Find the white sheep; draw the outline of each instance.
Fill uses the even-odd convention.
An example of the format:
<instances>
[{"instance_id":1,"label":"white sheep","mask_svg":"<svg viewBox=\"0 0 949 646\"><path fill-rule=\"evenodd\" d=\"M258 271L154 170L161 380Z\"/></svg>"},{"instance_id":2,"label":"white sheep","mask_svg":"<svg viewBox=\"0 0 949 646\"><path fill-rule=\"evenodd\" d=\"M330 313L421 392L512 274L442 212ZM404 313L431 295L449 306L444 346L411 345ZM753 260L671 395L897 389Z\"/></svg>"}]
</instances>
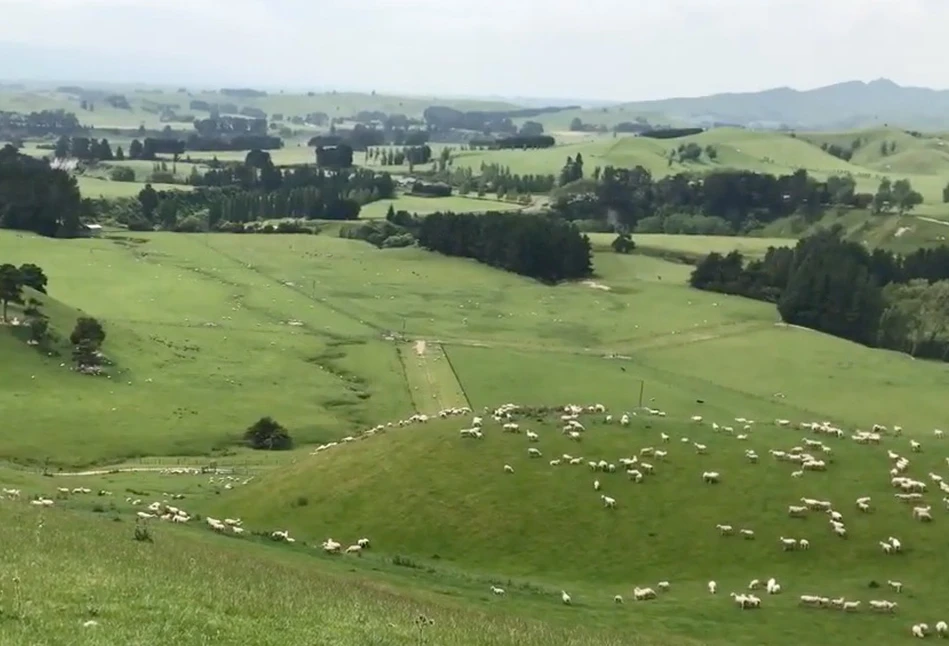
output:
<instances>
[{"instance_id":1,"label":"white sheep","mask_svg":"<svg viewBox=\"0 0 949 646\"><path fill-rule=\"evenodd\" d=\"M720 474L717 472L703 472L703 479L705 483L712 484L718 483L720 479Z\"/></svg>"},{"instance_id":2,"label":"white sheep","mask_svg":"<svg viewBox=\"0 0 949 646\"><path fill-rule=\"evenodd\" d=\"M370 545L370 542L368 538L361 538L355 543L363 549L367 549Z\"/></svg>"},{"instance_id":3,"label":"white sheep","mask_svg":"<svg viewBox=\"0 0 949 646\"><path fill-rule=\"evenodd\" d=\"M598 480L594 480L593 486L595 491L599 491L601 487L600 481Z\"/></svg>"},{"instance_id":4,"label":"white sheep","mask_svg":"<svg viewBox=\"0 0 949 646\"><path fill-rule=\"evenodd\" d=\"M798 543L797 539L780 537L780 541L784 550L787 551L796 549Z\"/></svg>"},{"instance_id":5,"label":"white sheep","mask_svg":"<svg viewBox=\"0 0 949 646\"><path fill-rule=\"evenodd\" d=\"M532 442L536 442L539 440L539 436L537 433L527 430L526 435L527 439Z\"/></svg>"},{"instance_id":6,"label":"white sheep","mask_svg":"<svg viewBox=\"0 0 949 646\"><path fill-rule=\"evenodd\" d=\"M490 588L491 592L496 595L501 596L505 595L505 590L502 588L492 585Z\"/></svg>"},{"instance_id":7,"label":"white sheep","mask_svg":"<svg viewBox=\"0 0 949 646\"><path fill-rule=\"evenodd\" d=\"M760 581L756 579L754 579L749 583L748 588L750 590L756 590L760 588Z\"/></svg>"},{"instance_id":8,"label":"white sheep","mask_svg":"<svg viewBox=\"0 0 949 646\"><path fill-rule=\"evenodd\" d=\"M623 602L623 597L620 595L615 595L614 598L614 603L618 604L622 604Z\"/></svg>"},{"instance_id":9,"label":"white sheep","mask_svg":"<svg viewBox=\"0 0 949 646\"><path fill-rule=\"evenodd\" d=\"M566 592L562 590L561 593L561 597L563 604L568 605L572 604L571 603L571 597Z\"/></svg>"},{"instance_id":10,"label":"white sheep","mask_svg":"<svg viewBox=\"0 0 949 646\"><path fill-rule=\"evenodd\" d=\"M949 636L949 624L945 621L938 621L935 627L937 634L941 637L945 637Z\"/></svg>"},{"instance_id":11,"label":"white sheep","mask_svg":"<svg viewBox=\"0 0 949 646\"><path fill-rule=\"evenodd\" d=\"M740 534L747 540L754 539L755 535L754 531L749 529L740 529Z\"/></svg>"},{"instance_id":12,"label":"white sheep","mask_svg":"<svg viewBox=\"0 0 949 646\"><path fill-rule=\"evenodd\" d=\"M900 581L887 580L887 585L892 588L895 592L900 593L902 590L903 585Z\"/></svg>"},{"instance_id":13,"label":"white sheep","mask_svg":"<svg viewBox=\"0 0 949 646\"><path fill-rule=\"evenodd\" d=\"M800 539L798 542L798 546L803 550L805 550L809 549L809 541L806 539Z\"/></svg>"},{"instance_id":14,"label":"white sheep","mask_svg":"<svg viewBox=\"0 0 949 646\"><path fill-rule=\"evenodd\" d=\"M361 556L362 551L362 547L358 544L354 544L346 548L345 552L348 554L353 553L357 555L357 556Z\"/></svg>"},{"instance_id":15,"label":"white sheep","mask_svg":"<svg viewBox=\"0 0 949 646\"><path fill-rule=\"evenodd\" d=\"M528 456L532 458L537 457L542 457L542 455L541 451L535 448L529 448L528 451Z\"/></svg>"},{"instance_id":16,"label":"white sheep","mask_svg":"<svg viewBox=\"0 0 949 646\"><path fill-rule=\"evenodd\" d=\"M715 593L716 595L717 587L717 583L713 580L714 581L709 581L707 585L709 593L714 595Z\"/></svg>"},{"instance_id":17,"label":"white sheep","mask_svg":"<svg viewBox=\"0 0 949 646\"><path fill-rule=\"evenodd\" d=\"M504 472L513 474L514 470L512 466L505 464L503 468Z\"/></svg>"},{"instance_id":18,"label":"white sheep","mask_svg":"<svg viewBox=\"0 0 949 646\"><path fill-rule=\"evenodd\" d=\"M721 536L731 535L733 532L733 527L730 525L717 524L716 527L720 532Z\"/></svg>"},{"instance_id":19,"label":"white sheep","mask_svg":"<svg viewBox=\"0 0 949 646\"><path fill-rule=\"evenodd\" d=\"M920 624L913 625L911 631L913 636L919 638L925 638L927 634L928 625L924 623Z\"/></svg>"},{"instance_id":20,"label":"white sheep","mask_svg":"<svg viewBox=\"0 0 949 646\"><path fill-rule=\"evenodd\" d=\"M549 462L550 466L557 466L561 465L561 459L554 459Z\"/></svg>"},{"instance_id":21,"label":"white sheep","mask_svg":"<svg viewBox=\"0 0 949 646\"><path fill-rule=\"evenodd\" d=\"M661 439L663 443L669 443L670 439L670 436L665 433L661 433Z\"/></svg>"},{"instance_id":22,"label":"white sheep","mask_svg":"<svg viewBox=\"0 0 949 646\"><path fill-rule=\"evenodd\" d=\"M918 442L914 440L910 440L910 442L911 448L913 452L920 452L921 450L921 444Z\"/></svg>"},{"instance_id":23,"label":"white sheep","mask_svg":"<svg viewBox=\"0 0 949 646\"><path fill-rule=\"evenodd\" d=\"M612 498L605 495L601 495L601 499L603 500L605 508L615 508L616 500Z\"/></svg>"},{"instance_id":24,"label":"white sheep","mask_svg":"<svg viewBox=\"0 0 949 646\"><path fill-rule=\"evenodd\" d=\"M658 582L657 587L659 591L664 592L668 591L670 587L670 583L667 581L662 581Z\"/></svg>"}]
</instances>

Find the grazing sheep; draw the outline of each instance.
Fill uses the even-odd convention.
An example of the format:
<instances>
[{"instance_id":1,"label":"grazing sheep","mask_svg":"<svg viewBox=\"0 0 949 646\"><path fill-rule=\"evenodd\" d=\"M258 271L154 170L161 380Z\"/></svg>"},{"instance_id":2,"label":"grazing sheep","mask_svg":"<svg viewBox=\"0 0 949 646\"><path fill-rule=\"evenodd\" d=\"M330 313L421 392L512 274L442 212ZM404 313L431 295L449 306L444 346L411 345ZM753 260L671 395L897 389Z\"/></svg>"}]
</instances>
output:
<instances>
[{"instance_id":1,"label":"grazing sheep","mask_svg":"<svg viewBox=\"0 0 949 646\"><path fill-rule=\"evenodd\" d=\"M945 637L949 636L949 624L945 621L938 621L935 627L937 634L941 637Z\"/></svg>"},{"instance_id":2,"label":"grazing sheep","mask_svg":"<svg viewBox=\"0 0 949 646\"><path fill-rule=\"evenodd\" d=\"M663 443L669 443L670 439L670 436L665 433L661 433L661 438Z\"/></svg>"},{"instance_id":3,"label":"grazing sheep","mask_svg":"<svg viewBox=\"0 0 949 646\"><path fill-rule=\"evenodd\" d=\"M703 472L703 478L704 482L708 484L714 484L719 482L720 478L720 474L717 472Z\"/></svg>"},{"instance_id":4,"label":"grazing sheep","mask_svg":"<svg viewBox=\"0 0 949 646\"><path fill-rule=\"evenodd\" d=\"M920 452L921 450L921 444L918 442L914 440L910 440L910 442L911 448L913 452Z\"/></svg>"},{"instance_id":5,"label":"grazing sheep","mask_svg":"<svg viewBox=\"0 0 949 646\"><path fill-rule=\"evenodd\" d=\"M749 583L748 588L750 590L756 590L760 588L760 581L756 579L754 579Z\"/></svg>"},{"instance_id":6,"label":"grazing sheep","mask_svg":"<svg viewBox=\"0 0 949 646\"><path fill-rule=\"evenodd\" d=\"M601 494L601 499L603 500L605 508L615 508L616 500L610 497Z\"/></svg>"},{"instance_id":7,"label":"grazing sheep","mask_svg":"<svg viewBox=\"0 0 949 646\"><path fill-rule=\"evenodd\" d=\"M532 442L537 442L539 439L539 435L536 433L531 431L527 431L526 434L527 439Z\"/></svg>"},{"instance_id":8,"label":"grazing sheep","mask_svg":"<svg viewBox=\"0 0 949 646\"><path fill-rule=\"evenodd\" d=\"M561 597L563 604L568 605L572 604L571 603L571 597L566 592L562 590L561 593Z\"/></svg>"},{"instance_id":9,"label":"grazing sheep","mask_svg":"<svg viewBox=\"0 0 949 646\"><path fill-rule=\"evenodd\" d=\"M670 583L667 581L662 581L658 582L657 587L658 588L660 592L664 592L668 591L670 587Z\"/></svg>"},{"instance_id":10,"label":"grazing sheep","mask_svg":"<svg viewBox=\"0 0 949 646\"><path fill-rule=\"evenodd\" d=\"M797 539L780 537L780 541L784 550L787 551L796 549L798 544Z\"/></svg>"},{"instance_id":11,"label":"grazing sheep","mask_svg":"<svg viewBox=\"0 0 949 646\"><path fill-rule=\"evenodd\" d=\"M361 556L362 551L362 547L357 544L355 545L351 545L345 549L346 554L353 553L357 555L357 556Z\"/></svg>"},{"instance_id":12,"label":"grazing sheep","mask_svg":"<svg viewBox=\"0 0 949 646\"><path fill-rule=\"evenodd\" d=\"M593 484L594 488L595 491L599 491L601 487L600 481L599 480L595 480Z\"/></svg>"},{"instance_id":13,"label":"grazing sheep","mask_svg":"<svg viewBox=\"0 0 949 646\"><path fill-rule=\"evenodd\" d=\"M532 458L537 457L542 457L542 455L541 451L535 448L529 448L528 451L528 456Z\"/></svg>"},{"instance_id":14,"label":"grazing sheep","mask_svg":"<svg viewBox=\"0 0 949 646\"><path fill-rule=\"evenodd\" d=\"M800 539L798 542L798 546L803 550L805 550L809 549L809 541L806 539Z\"/></svg>"},{"instance_id":15,"label":"grazing sheep","mask_svg":"<svg viewBox=\"0 0 949 646\"><path fill-rule=\"evenodd\" d=\"M491 592L496 595L501 596L505 595L505 590L502 588L492 585L490 588Z\"/></svg>"},{"instance_id":16,"label":"grazing sheep","mask_svg":"<svg viewBox=\"0 0 949 646\"><path fill-rule=\"evenodd\" d=\"M924 623L920 624L913 625L911 631L913 636L919 638L925 638L927 634L928 625Z\"/></svg>"},{"instance_id":17,"label":"grazing sheep","mask_svg":"<svg viewBox=\"0 0 949 646\"><path fill-rule=\"evenodd\" d=\"M887 580L887 585L892 588L895 592L900 593L902 590L903 584L898 581Z\"/></svg>"},{"instance_id":18,"label":"grazing sheep","mask_svg":"<svg viewBox=\"0 0 949 646\"><path fill-rule=\"evenodd\" d=\"M720 532L721 536L731 535L733 532L733 527L730 525L717 524L716 527Z\"/></svg>"},{"instance_id":19,"label":"grazing sheep","mask_svg":"<svg viewBox=\"0 0 949 646\"><path fill-rule=\"evenodd\" d=\"M368 549L370 545L370 542L368 538L362 538L358 540L356 544L362 548L363 549Z\"/></svg>"},{"instance_id":20,"label":"grazing sheep","mask_svg":"<svg viewBox=\"0 0 949 646\"><path fill-rule=\"evenodd\" d=\"M714 595L715 593L716 595L717 585L715 581L709 581L707 585L709 593Z\"/></svg>"},{"instance_id":21,"label":"grazing sheep","mask_svg":"<svg viewBox=\"0 0 949 646\"><path fill-rule=\"evenodd\" d=\"M745 540L750 540L754 539L755 535L754 531L749 529L740 529L740 533Z\"/></svg>"},{"instance_id":22,"label":"grazing sheep","mask_svg":"<svg viewBox=\"0 0 949 646\"><path fill-rule=\"evenodd\" d=\"M702 455L707 454L707 446L703 444L695 443L693 441L693 446L695 447L697 454L701 454Z\"/></svg>"},{"instance_id":23,"label":"grazing sheep","mask_svg":"<svg viewBox=\"0 0 949 646\"><path fill-rule=\"evenodd\" d=\"M561 459L554 459L549 462L550 466L557 466L561 465Z\"/></svg>"},{"instance_id":24,"label":"grazing sheep","mask_svg":"<svg viewBox=\"0 0 949 646\"><path fill-rule=\"evenodd\" d=\"M512 466L506 464L503 468L506 473L509 473L513 474L514 470Z\"/></svg>"},{"instance_id":25,"label":"grazing sheep","mask_svg":"<svg viewBox=\"0 0 949 646\"><path fill-rule=\"evenodd\" d=\"M614 598L614 603L617 604L622 604L623 602L623 597L620 595L615 595Z\"/></svg>"},{"instance_id":26,"label":"grazing sheep","mask_svg":"<svg viewBox=\"0 0 949 646\"><path fill-rule=\"evenodd\" d=\"M652 599L657 596L655 591L651 588L640 588L637 586L634 590L634 599L638 601Z\"/></svg>"}]
</instances>

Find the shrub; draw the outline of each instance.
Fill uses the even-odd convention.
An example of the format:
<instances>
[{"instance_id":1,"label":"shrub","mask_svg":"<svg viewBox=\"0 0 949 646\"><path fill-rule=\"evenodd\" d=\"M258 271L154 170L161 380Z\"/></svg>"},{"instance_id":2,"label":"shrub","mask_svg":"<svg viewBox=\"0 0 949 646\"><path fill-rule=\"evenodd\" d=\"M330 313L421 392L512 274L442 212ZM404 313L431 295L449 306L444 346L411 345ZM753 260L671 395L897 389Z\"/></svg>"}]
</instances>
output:
<instances>
[{"instance_id":1,"label":"shrub","mask_svg":"<svg viewBox=\"0 0 949 646\"><path fill-rule=\"evenodd\" d=\"M116 166L110 171L109 176L112 181L123 182L134 182L136 179L135 171L131 168L126 166Z\"/></svg>"},{"instance_id":2,"label":"shrub","mask_svg":"<svg viewBox=\"0 0 949 646\"><path fill-rule=\"evenodd\" d=\"M251 448L259 450L288 450L292 448L292 439L287 430L272 418L268 416L260 419L247 429L244 435L244 440Z\"/></svg>"},{"instance_id":3,"label":"shrub","mask_svg":"<svg viewBox=\"0 0 949 646\"><path fill-rule=\"evenodd\" d=\"M617 253L628 254L632 252L635 248L635 242L633 241L628 233L618 234L611 244L612 249Z\"/></svg>"}]
</instances>

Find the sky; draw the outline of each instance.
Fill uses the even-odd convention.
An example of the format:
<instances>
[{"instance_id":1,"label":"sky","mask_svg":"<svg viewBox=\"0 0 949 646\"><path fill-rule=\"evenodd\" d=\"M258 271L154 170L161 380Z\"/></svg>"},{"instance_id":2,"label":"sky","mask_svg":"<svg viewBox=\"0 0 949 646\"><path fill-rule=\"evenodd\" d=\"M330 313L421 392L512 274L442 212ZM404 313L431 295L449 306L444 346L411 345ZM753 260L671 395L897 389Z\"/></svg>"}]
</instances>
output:
<instances>
[{"instance_id":1,"label":"sky","mask_svg":"<svg viewBox=\"0 0 949 646\"><path fill-rule=\"evenodd\" d=\"M70 80L281 88L358 90L423 95L554 97L627 101L748 91L787 86L803 90L843 81L888 78L901 84L949 89L949 0L0 0L0 78Z\"/></svg>"}]
</instances>

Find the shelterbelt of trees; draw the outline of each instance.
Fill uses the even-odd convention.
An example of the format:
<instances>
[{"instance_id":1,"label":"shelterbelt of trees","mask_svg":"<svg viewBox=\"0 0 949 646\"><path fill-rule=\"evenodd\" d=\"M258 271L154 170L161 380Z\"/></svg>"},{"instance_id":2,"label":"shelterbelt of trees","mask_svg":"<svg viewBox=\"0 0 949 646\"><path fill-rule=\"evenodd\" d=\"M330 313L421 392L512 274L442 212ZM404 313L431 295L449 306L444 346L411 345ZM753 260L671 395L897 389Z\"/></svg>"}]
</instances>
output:
<instances>
[{"instance_id":1,"label":"shelterbelt of trees","mask_svg":"<svg viewBox=\"0 0 949 646\"><path fill-rule=\"evenodd\" d=\"M701 232L723 234L748 232L781 218L797 213L818 217L829 207L861 208L872 209L875 213L908 212L921 203L922 198L909 181L883 179L876 193L857 193L855 180L849 175L832 176L826 180L818 180L803 170L780 176L749 171L725 170L702 175L681 173L655 180L649 171L640 166L630 169L607 167L594 169L588 179L584 176L582 158L570 159L561 174L561 185L565 180L577 183L569 193L554 200L553 208L567 220L599 222L633 231L647 232L661 229L663 218L683 215L707 218L710 230Z\"/></svg>"},{"instance_id":2,"label":"shelterbelt of trees","mask_svg":"<svg viewBox=\"0 0 949 646\"><path fill-rule=\"evenodd\" d=\"M949 360L949 247L921 249L905 256L878 249L870 251L859 244L842 240L839 226L800 240L795 248L770 248L763 259L747 262L738 251L725 255L711 253L699 263L689 281L694 288L738 295L775 303L781 317L786 323L803 326L867 345L902 351L917 357Z\"/></svg>"}]
</instances>

